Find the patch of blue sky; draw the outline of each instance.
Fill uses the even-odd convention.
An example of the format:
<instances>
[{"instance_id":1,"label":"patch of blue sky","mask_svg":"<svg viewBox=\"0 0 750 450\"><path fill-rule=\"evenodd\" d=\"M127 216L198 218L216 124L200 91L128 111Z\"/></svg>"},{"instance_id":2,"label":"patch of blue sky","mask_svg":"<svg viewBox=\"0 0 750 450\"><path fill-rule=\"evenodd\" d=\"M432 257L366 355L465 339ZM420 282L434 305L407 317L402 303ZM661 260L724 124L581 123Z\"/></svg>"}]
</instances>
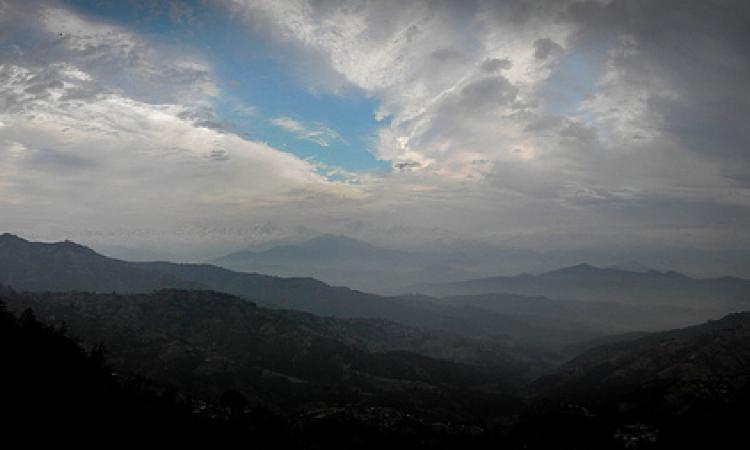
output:
<instances>
[{"instance_id":1,"label":"patch of blue sky","mask_svg":"<svg viewBox=\"0 0 750 450\"><path fill-rule=\"evenodd\" d=\"M159 41L191 47L209 61L221 91L215 101L214 109L221 120L230 123L235 131L251 139L264 142L302 158L351 171L370 170L389 170L390 164L374 156L375 137L378 127L387 126L387 119L378 123L374 118L378 102L353 86L340 95L316 92L309 88L279 52L279 48L227 16L224 11L197 1L191 4L194 20L187 17L176 20L168 8L150 9L147 2L143 2L141 7L133 7L134 2L91 0L69 0L70 4L86 14L102 18ZM341 138L328 136L323 146L320 140L302 132L292 132L274 124L273 120L281 117L289 118L300 123L310 131L331 129Z\"/></svg>"},{"instance_id":2,"label":"patch of blue sky","mask_svg":"<svg viewBox=\"0 0 750 450\"><path fill-rule=\"evenodd\" d=\"M543 89L543 94L547 111L553 114L564 116L576 116L588 122L588 117L579 108L582 101L597 90L597 85L604 73L607 51L612 43L605 39L593 40L578 47L567 53L549 77Z\"/></svg>"}]
</instances>

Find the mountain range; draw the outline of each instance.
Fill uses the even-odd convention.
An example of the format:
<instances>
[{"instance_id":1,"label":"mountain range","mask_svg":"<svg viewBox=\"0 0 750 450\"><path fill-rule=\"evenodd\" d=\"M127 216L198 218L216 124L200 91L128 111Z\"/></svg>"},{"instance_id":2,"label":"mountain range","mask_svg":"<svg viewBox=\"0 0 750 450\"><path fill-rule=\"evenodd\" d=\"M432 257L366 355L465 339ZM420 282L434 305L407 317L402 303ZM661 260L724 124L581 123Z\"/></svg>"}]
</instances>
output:
<instances>
[{"instance_id":1,"label":"mountain range","mask_svg":"<svg viewBox=\"0 0 750 450\"><path fill-rule=\"evenodd\" d=\"M274 430L268 435L292 439L296 448L373 448L407 442L414 448L577 448L592 449L709 447L744 448L749 437L743 416L750 404L750 313L735 313L697 325L703 316L716 317L721 309L743 308L745 280L729 278L701 280L670 272L577 266L540 274L480 280L480 286L549 289L548 295L505 292L474 292L436 297L415 294L387 297L329 285L311 278L286 278L238 272L206 264L134 263L108 258L73 242L39 243L4 234L0 238L0 281L13 287L0 287L0 334L13 338L0 341L0 359L21 362L5 372L18 390L13 405L24 405L23 399L36 398L34 405L61 410L49 401L83 399L82 408L68 408L73 417L94 421L86 406L104 402L102 412L121 415L101 419L107 427L131 422L137 431L152 425L137 418L138 413L173 426L192 422L206 430ZM654 295L664 288L661 304L632 299L637 294ZM71 333L93 356L85 357L63 335ZM193 405L194 421L172 401ZM44 382L46 372L66 374L59 382ZM109 370L102 366L100 344L105 344ZM672 323L684 323L680 328L650 333L637 330L669 329ZM132 385L158 386L141 395ZM48 369L22 372L28 362ZM4 304L20 318L7 318ZM577 291L582 300L567 297Z\"/></svg>"},{"instance_id":2,"label":"mountain range","mask_svg":"<svg viewBox=\"0 0 750 450\"><path fill-rule=\"evenodd\" d=\"M509 448L513 449L578 448L594 449L651 448L673 449L720 444L721 448L743 448L749 438L743 415L750 406L750 313L736 313L708 323L597 346L535 381L524 384L523 367L508 359L493 367L455 363L402 351L368 351L322 334L314 316L283 317L300 313L264 309L229 295L206 291L164 290L150 294L20 293L0 287L0 295L12 312L31 307L52 331L42 331L53 338L31 337L3 341L0 354L7 362L10 354L61 373L62 328L80 337L87 347L104 342L116 378L156 380L197 399L225 398L227 392L241 392L245 411L270 411L253 417L253 425L275 416L268 429L295 436L295 449L334 439L341 448L374 448L372 442L333 433L333 429L366 431L369 439L413 440L414 448L443 448L446 441L465 448ZM17 378L20 365L12 365L2 375L16 377L13 405L25 405L20 399L36 398L35 408L60 408L47 402L57 398L87 402L79 408L66 407L67 414L95 422L85 406L99 401L106 414L115 414L114 406L125 399L106 371L97 370L100 388L76 374L42 385L40 372ZM151 427L190 421L156 404L139 413L143 399L116 414L116 424L108 416L96 419L118 431L126 423L138 424L130 431L141 434L144 423ZM16 322L25 330L42 330L28 310ZM134 414L161 415L156 425L141 421ZM3 318L0 334L9 335ZM162 388L163 399L176 398ZM153 403L156 399L150 394L141 398ZM48 419L37 412L35 416L45 424ZM101 368L100 361L86 364Z\"/></svg>"},{"instance_id":3,"label":"mountain range","mask_svg":"<svg viewBox=\"0 0 750 450\"><path fill-rule=\"evenodd\" d=\"M556 351L566 346L605 335L644 330L655 330L691 324L714 316L698 310L670 307L588 304L572 301L555 301L531 297L515 297L515 306L507 303L508 298L458 298L447 301L429 297L386 297L341 287L335 287L311 278L287 278L234 271L206 264L182 264L166 262L126 262L103 256L86 247L68 241L54 244L32 242L10 235L1 235L0 240L0 282L18 290L37 291L71 291L135 293L146 293L162 288L208 289L232 294L265 306L304 311L323 316L382 319L413 327L418 327L473 338L488 338L508 346L536 347ZM583 311L599 310L595 315L579 314Z\"/></svg>"},{"instance_id":4,"label":"mountain range","mask_svg":"<svg viewBox=\"0 0 750 450\"><path fill-rule=\"evenodd\" d=\"M212 398L220 395L211 380L218 378L227 380L222 389L233 388L252 395L258 405L273 404L276 396L288 396L284 401L294 400L287 391L294 385L311 388L302 391L312 394L343 383L363 389L378 390L381 384L393 387L422 385L439 387L502 384L506 389L524 378L524 364L487 345L460 340L455 347L447 336L439 343L457 354L463 350L484 352L484 363L468 365L406 351L386 333L380 337L367 332L368 323L336 324L347 341L333 334L331 322L311 315L263 308L233 296L210 291L166 289L147 294L17 293L5 289L1 296L13 312L29 308L52 325L64 324L72 333L83 338L91 345L101 342L107 346L111 362L126 371L169 383L181 389ZM430 341L429 333L398 326L397 335L414 335L415 340ZM369 346L378 350L364 350Z\"/></svg>"},{"instance_id":5,"label":"mountain range","mask_svg":"<svg viewBox=\"0 0 750 450\"><path fill-rule=\"evenodd\" d=\"M145 270L131 263L102 256L89 248L70 241L53 243L31 242L8 233L0 235L0 283L21 290L44 291L65 291L76 290L96 292L110 292L115 291L125 293L146 292L165 287L176 287L191 288L199 286L167 274Z\"/></svg>"},{"instance_id":6,"label":"mountain range","mask_svg":"<svg viewBox=\"0 0 750 450\"><path fill-rule=\"evenodd\" d=\"M403 292L440 296L475 295L502 293L537 296L544 296L555 299L574 299L601 302L613 302L635 305L668 305L730 312L743 309L750 305L750 280L732 277L697 279L672 271L634 271L615 268L600 268L585 263L535 275L525 274L474 279L456 282L417 285L407 288Z\"/></svg>"},{"instance_id":7,"label":"mountain range","mask_svg":"<svg viewBox=\"0 0 750 450\"><path fill-rule=\"evenodd\" d=\"M745 268L750 260L750 253L742 250L715 252L686 248L656 251L652 248L608 248L604 250L562 250L539 252L527 248L472 242L440 242L414 247L383 247L350 237L334 235L323 235L305 240L273 243L231 253L212 259L209 263L244 272L255 272L288 277L313 277L328 283L386 295L404 292L404 288L419 284L454 282L500 275L507 276L524 272L541 273L585 262L601 267L637 272L668 268L701 277L718 277L730 274L742 277L750 277ZM122 259L131 259L133 252L119 252L114 254ZM138 255L138 260L143 260L147 253Z\"/></svg>"},{"instance_id":8,"label":"mountain range","mask_svg":"<svg viewBox=\"0 0 750 450\"><path fill-rule=\"evenodd\" d=\"M378 247L362 241L342 236L325 235L293 244L281 244L262 251L247 250L236 252L214 259L209 263L243 272L257 272L290 277L299 276L313 277L335 285L344 285L371 292L378 292L416 282L427 282L439 280L460 280L475 276L479 273L470 269L471 262L466 257L439 255L433 253L397 250Z\"/></svg>"}]
</instances>

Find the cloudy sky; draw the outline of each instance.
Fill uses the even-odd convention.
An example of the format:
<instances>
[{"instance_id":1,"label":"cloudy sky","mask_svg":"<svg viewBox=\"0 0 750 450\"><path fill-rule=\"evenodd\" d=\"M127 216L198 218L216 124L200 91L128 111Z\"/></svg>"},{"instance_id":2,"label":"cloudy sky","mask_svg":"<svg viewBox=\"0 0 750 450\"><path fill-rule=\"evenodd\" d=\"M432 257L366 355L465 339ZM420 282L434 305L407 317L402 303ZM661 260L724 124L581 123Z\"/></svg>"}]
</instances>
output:
<instances>
[{"instance_id":1,"label":"cloudy sky","mask_svg":"<svg viewBox=\"0 0 750 450\"><path fill-rule=\"evenodd\" d=\"M398 246L467 240L544 249L629 246L728 250L750 248L750 75L750 3L743 1L675 0L340 1L314 0L92 0L88 1L0 0L0 230L40 239L66 239L196 257L268 241L333 232Z\"/></svg>"}]
</instances>

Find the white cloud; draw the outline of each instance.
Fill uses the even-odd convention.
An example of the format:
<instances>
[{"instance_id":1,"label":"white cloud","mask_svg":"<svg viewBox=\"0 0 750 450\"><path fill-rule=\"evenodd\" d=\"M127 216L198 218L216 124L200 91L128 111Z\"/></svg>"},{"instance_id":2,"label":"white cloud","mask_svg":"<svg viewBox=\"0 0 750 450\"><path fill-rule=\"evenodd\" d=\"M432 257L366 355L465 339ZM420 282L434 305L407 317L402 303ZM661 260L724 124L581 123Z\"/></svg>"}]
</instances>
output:
<instances>
[{"instance_id":1,"label":"white cloud","mask_svg":"<svg viewBox=\"0 0 750 450\"><path fill-rule=\"evenodd\" d=\"M160 191L165 201L173 197L189 200L252 204L260 198L297 189L309 189L321 192L336 189L320 177L309 163L262 144L242 139L233 134L197 126L191 120L183 118L188 107L177 105L152 105L109 92L73 104L59 100L78 86L69 78L59 88L56 84L43 95L32 97L25 93L31 85L28 81L40 77L47 68L37 70L11 65L1 65L0 70L0 98L15 97L22 107L15 113L3 114L2 120L8 124L0 133L5 142L24 145L23 158L15 151L20 177L39 170L39 164L30 164L35 153L53 151L79 162L82 177L91 180L86 182L89 187L104 180L117 180L149 193ZM191 183L181 184L178 190L166 178L170 175L187 182L194 175ZM58 179L54 178L48 194L54 196ZM40 190L38 185L35 189L18 189L21 197L30 191ZM216 159L231 160L231 164L215 164ZM94 190L88 195L98 195L101 191ZM221 179L224 183L211 185Z\"/></svg>"},{"instance_id":2,"label":"white cloud","mask_svg":"<svg viewBox=\"0 0 750 450\"><path fill-rule=\"evenodd\" d=\"M299 122L295 120L288 117L279 117L272 120L271 122L275 125L284 129L289 132L298 133L306 131L306 128Z\"/></svg>"},{"instance_id":3,"label":"white cloud","mask_svg":"<svg viewBox=\"0 0 750 450\"><path fill-rule=\"evenodd\" d=\"M334 130L329 127L320 124L314 125L306 125L301 122L289 117L278 117L271 120L272 124L280 128L297 136L299 139L311 141L322 147L329 147L333 142L337 141L347 144L342 136Z\"/></svg>"},{"instance_id":4,"label":"white cloud","mask_svg":"<svg viewBox=\"0 0 750 450\"><path fill-rule=\"evenodd\" d=\"M290 207L313 198L325 203L327 198L361 198L366 194L351 183L331 181L319 166L259 142L250 141L220 128L206 125L213 92L209 66L171 49L160 52L159 47L120 28L86 19L66 10L55 9L24 15L16 10L30 32L41 32L39 39L60 40L66 49L63 53L49 52L44 58L29 52L0 60L0 227L32 234L61 229L96 232L118 228L149 228L161 233L204 219L219 227L247 219L257 210ZM139 77L147 90L120 88L121 77ZM166 95L145 102L143 92L164 86ZM187 76L168 79L169 69ZM115 78L107 66L113 66L122 72Z\"/></svg>"},{"instance_id":5,"label":"white cloud","mask_svg":"<svg viewBox=\"0 0 750 450\"><path fill-rule=\"evenodd\" d=\"M179 101L183 103L205 103L208 98L217 95L218 89L213 81L210 67L199 55L188 53L181 49L151 42L120 26L88 18L59 7L39 7L36 16L39 22L32 22L42 39L51 40L54 51L45 57L60 58L85 70L97 79L108 79L129 95L148 101Z\"/></svg>"},{"instance_id":6,"label":"white cloud","mask_svg":"<svg viewBox=\"0 0 750 450\"><path fill-rule=\"evenodd\" d=\"M219 87L207 58L195 49L153 41L126 28L41 2L1 2L0 29L41 45L8 44L0 56L0 224L63 230L140 230L185 242L226 235L238 240L259 223L272 223L289 235L304 216L305 230L340 230L343 224L358 221L388 237L397 229L409 229L408 240L429 236L465 236L550 242L559 237L565 243L632 239L722 241L733 245L747 221L707 220L717 211L741 212L749 206L745 136L739 126L732 153L715 146L731 163L695 149L689 133L707 123L743 125L747 108L742 92L715 81L747 80L730 62L742 61L741 52L726 55L702 40L721 34L721 28L689 38L713 51L684 52L705 62L699 64L670 51L686 33L684 29L657 46L665 7L654 3L642 17L625 2L480 1L475 3L416 0L408 2L223 0L223 4L290 54L282 58L314 88L345 96L344 82L377 100L380 127L373 139L376 156L392 163L393 171L354 173L308 161L229 132L211 108ZM269 122L299 138L326 147L342 139L329 123L298 120L292 110L289 117L276 117ZM564 107L555 109L547 97L550 85L587 69L591 89L581 94L564 91ZM609 47L600 67L588 68L576 62L595 44ZM264 120L254 108L230 100L228 105L251 120ZM636 37L639 25L653 30ZM700 82L706 78L714 82L709 89ZM635 24L631 30L612 24Z\"/></svg>"},{"instance_id":7,"label":"white cloud","mask_svg":"<svg viewBox=\"0 0 750 450\"><path fill-rule=\"evenodd\" d=\"M488 11L475 11L475 17L467 17L463 7L424 1L400 3L398 8L389 2L330 2L315 4L306 1L276 2L235 0L229 3L252 23L260 21L281 39L303 47L329 61L332 68L350 82L378 97L381 102L378 117L391 116L390 125L381 129L377 155L399 167L409 167L413 170L429 170L455 177L475 177L482 174L472 162L478 159L494 160L517 157L516 147L506 142L508 134L517 134L522 127L514 113L531 107L534 83L544 79L551 69L552 61L535 59L535 42L543 38L563 43L569 30L549 20L541 19L534 23L515 24L510 20L492 20L491 5L484 7ZM503 75L487 76L486 60L503 61Z\"/></svg>"},{"instance_id":8,"label":"white cloud","mask_svg":"<svg viewBox=\"0 0 750 450\"><path fill-rule=\"evenodd\" d=\"M642 76L624 66L646 43L607 22L599 29L590 25L598 19L637 25L669 13L671 7L652 5L651 17L642 17L624 2L479 1L477 9L460 2L377 2L228 0L223 3L257 29L267 32L296 53L327 64L333 73L379 100L376 118L384 122L377 135L377 156L392 163L395 171L373 190L383 204L403 211L402 220L419 220L464 230L468 234L493 227L505 234L532 231L552 235L568 230L585 233L627 233L640 225L639 235L661 220L674 224L677 216L663 216L662 202L674 201L678 208L702 208L711 203L750 206L747 195L737 193L716 162L694 156L664 131L665 123L652 102L656 93L662 98L679 98L674 89L679 73L666 77L660 60L638 61ZM559 110L550 106L547 88L565 77L590 81L590 91L578 94L563 86L564 107ZM681 229L698 237L719 231L696 221L686 212ZM443 211L471 210L471 221L462 221L428 210L440 204ZM632 214L625 224L621 211L640 207L654 216ZM608 46L602 67L592 49ZM705 202L702 206L688 206L692 201ZM336 86L332 81L316 84Z\"/></svg>"}]
</instances>

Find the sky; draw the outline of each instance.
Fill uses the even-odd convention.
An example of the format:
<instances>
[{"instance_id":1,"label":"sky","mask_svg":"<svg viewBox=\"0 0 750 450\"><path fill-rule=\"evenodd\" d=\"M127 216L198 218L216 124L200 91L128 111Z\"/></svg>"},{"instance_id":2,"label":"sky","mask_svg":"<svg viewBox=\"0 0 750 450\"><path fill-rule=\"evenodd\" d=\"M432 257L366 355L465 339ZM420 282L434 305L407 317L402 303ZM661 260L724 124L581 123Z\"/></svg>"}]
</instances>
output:
<instances>
[{"instance_id":1,"label":"sky","mask_svg":"<svg viewBox=\"0 0 750 450\"><path fill-rule=\"evenodd\" d=\"M677 0L485 0L450 1L208 0L78 0L0 0L0 230L40 240L70 239L96 245L122 246L157 256L172 255L197 259L234 249L326 233L346 235L401 248L468 242L543 250L637 248L693 248L719 252L750 248L750 51L750 3L743 1Z\"/></svg>"}]
</instances>

